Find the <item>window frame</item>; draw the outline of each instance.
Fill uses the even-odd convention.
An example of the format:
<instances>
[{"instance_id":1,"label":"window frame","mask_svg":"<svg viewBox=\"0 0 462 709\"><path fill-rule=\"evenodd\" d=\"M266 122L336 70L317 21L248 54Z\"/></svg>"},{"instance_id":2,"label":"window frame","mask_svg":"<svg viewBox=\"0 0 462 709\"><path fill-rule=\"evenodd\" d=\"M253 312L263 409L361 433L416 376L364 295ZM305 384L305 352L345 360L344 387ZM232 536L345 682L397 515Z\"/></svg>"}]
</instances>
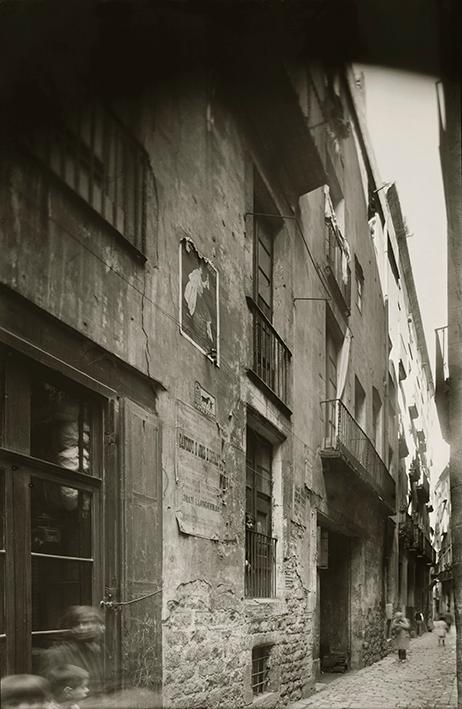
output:
<instances>
[{"instance_id":1,"label":"window frame","mask_svg":"<svg viewBox=\"0 0 462 709\"><path fill-rule=\"evenodd\" d=\"M94 102L86 106L74 106L66 110L56 108L53 116L51 106L47 125L42 121L40 129L34 126L24 139L25 145L35 158L70 192L115 231L140 259L146 260L147 204L147 188L150 172L150 163L147 151L109 106L100 102ZM97 119L100 127L101 147L99 151L95 141ZM90 145L81 126L86 126L87 118L90 125ZM82 192L86 180L86 195ZM124 206L120 208L119 195ZM122 180L118 183L118 175L122 175ZM127 186L129 178L133 184ZM123 163L119 171L119 161ZM111 168L116 176L111 175Z\"/></svg>"},{"instance_id":2,"label":"window frame","mask_svg":"<svg viewBox=\"0 0 462 709\"><path fill-rule=\"evenodd\" d=\"M31 401L32 381L37 378L47 381L64 381L62 374L23 357L9 348L0 347L0 360L4 363L6 402L4 414L5 424L0 433L0 466L4 472L6 507L6 582L4 592L6 608L15 609L6 613L6 672L30 672L32 667L32 643L35 636L44 634L51 639L58 637L50 629L32 630L32 560L37 552L32 552L32 522L31 515L33 478L88 492L92 495L91 516L91 553L92 563L91 590L91 601L93 605L103 597L105 567L104 558L108 552L104 545L104 485L105 477L104 434L104 422L108 400L70 380L65 381L73 389L77 388L93 402L98 402L99 408L98 421L93 430L93 457L91 474L66 468L44 459L32 456L26 446L27 432L30 440L30 419L16 429L11 425L20 414L20 405Z\"/></svg>"},{"instance_id":3,"label":"window frame","mask_svg":"<svg viewBox=\"0 0 462 709\"><path fill-rule=\"evenodd\" d=\"M274 479L273 472L274 444L250 426L246 428L246 456L245 461L246 469L245 544L245 598L259 598L276 597L276 540L273 534L273 495ZM270 468L270 495L266 494L260 490L258 484L257 455L258 445L269 454ZM258 529L258 515L263 511L266 517L265 521L266 529L262 530ZM250 461L249 452L251 447L253 451L253 457ZM253 477L249 486L249 471ZM251 493L251 503L249 506L249 489Z\"/></svg>"},{"instance_id":4,"label":"window frame","mask_svg":"<svg viewBox=\"0 0 462 709\"><path fill-rule=\"evenodd\" d=\"M272 650L275 645L269 643L255 645L252 649L251 666L251 681L252 691L254 698L258 697L269 691L270 677L270 662ZM261 675L263 676L263 680L256 683L254 681L255 676L259 677ZM258 663L262 663L262 668L255 671L255 665Z\"/></svg>"}]
</instances>

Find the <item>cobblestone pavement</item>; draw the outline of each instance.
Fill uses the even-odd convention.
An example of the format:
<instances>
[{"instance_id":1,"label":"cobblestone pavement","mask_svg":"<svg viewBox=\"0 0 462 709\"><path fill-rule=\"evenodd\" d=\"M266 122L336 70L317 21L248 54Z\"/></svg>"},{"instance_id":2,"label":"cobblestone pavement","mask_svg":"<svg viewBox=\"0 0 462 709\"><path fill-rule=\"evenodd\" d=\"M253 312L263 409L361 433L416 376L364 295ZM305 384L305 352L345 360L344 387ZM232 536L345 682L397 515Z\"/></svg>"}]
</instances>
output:
<instances>
[{"instance_id":1,"label":"cobblestone pavement","mask_svg":"<svg viewBox=\"0 0 462 709\"><path fill-rule=\"evenodd\" d=\"M446 639L446 647L439 647L436 634L426 633L419 638L412 639L407 661L401 664L394 653L366 668L340 676L324 686L317 684L318 691L310 697L289 705L288 709L341 709L348 708L365 709L376 707L386 709L393 707L423 709L440 709L457 706L455 678L455 632L454 627Z\"/></svg>"}]
</instances>

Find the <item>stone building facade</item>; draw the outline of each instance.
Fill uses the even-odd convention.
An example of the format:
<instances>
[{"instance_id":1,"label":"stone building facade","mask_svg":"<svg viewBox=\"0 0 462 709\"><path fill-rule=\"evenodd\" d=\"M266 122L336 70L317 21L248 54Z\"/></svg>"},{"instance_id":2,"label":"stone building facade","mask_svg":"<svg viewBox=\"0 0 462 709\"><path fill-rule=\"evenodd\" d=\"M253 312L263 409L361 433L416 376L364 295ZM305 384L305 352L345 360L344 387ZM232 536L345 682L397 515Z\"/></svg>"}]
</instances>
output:
<instances>
[{"instance_id":1,"label":"stone building facade","mask_svg":"<svg viewBox=\"0 0 462 709\"><path fill-rule=\"evenodd\" d=\"M44 648L59 637L61 612L70 604L101 604L106 613L107 673L125 684L161 689L166 707L282 706L309 693L320 669L358 668L381 657L386 650L386 613L396 597L397 544L395 526L397 474L387 442L397 436L387 412L389 353L387 311L378 255L369 229L378 190L365 133L356 108L351 76L345 69L310 66L303 54L283 56L240 36L240 55L235 56L235 29L210 28L209 18L197 18L169 34L157 15L148 15L144 29L181 45L181 58L140 85L124 75L111 82L113 66L66 66L68 83L60 82L62 66L39 63L25 94L37 109L32 116L13 87L3 121L7 140L0 165L1 258L0 355L3 392L0 481L5 523L2 554L6 611L0 629L4 672L31 671ZM214 37L214 55L202 51Z\"/></svg>"}]
</instances>

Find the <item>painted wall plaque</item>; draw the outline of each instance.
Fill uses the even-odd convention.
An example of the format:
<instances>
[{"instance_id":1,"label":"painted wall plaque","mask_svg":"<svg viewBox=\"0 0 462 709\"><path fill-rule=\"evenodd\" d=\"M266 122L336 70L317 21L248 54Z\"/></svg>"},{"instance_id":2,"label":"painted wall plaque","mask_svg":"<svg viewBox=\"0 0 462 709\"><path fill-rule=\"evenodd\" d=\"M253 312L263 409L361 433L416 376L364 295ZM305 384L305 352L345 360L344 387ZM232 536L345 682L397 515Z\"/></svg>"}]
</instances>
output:
<instances>
[{"instance_id":1,"label":"painted wall plaque","mask_svg":"<svg viewBox=\"0 0 462 709\"><path fill-rule=\"evenodd\" d=\"M224 471L222 459L222 440L217 434L216 424L183 402L177 401L176 443L177 520L180 530L184 533L200 537L217 540L223 538L223 523L221 475Z\"/></svg>"},{"instance_id":2,"label":"painted wall plaque","mask_svg":"<svg viewBox=\"0 0 462 709\"><path fill-rule=\"evenodd\" d=\"M217 270L210 261L199 253L192 241L188 238L183 238L179 244L180 286L179 318L181 334L191 341L199 350L218 366L219 362L219 275Z\"/></svg>"}]
</instances>

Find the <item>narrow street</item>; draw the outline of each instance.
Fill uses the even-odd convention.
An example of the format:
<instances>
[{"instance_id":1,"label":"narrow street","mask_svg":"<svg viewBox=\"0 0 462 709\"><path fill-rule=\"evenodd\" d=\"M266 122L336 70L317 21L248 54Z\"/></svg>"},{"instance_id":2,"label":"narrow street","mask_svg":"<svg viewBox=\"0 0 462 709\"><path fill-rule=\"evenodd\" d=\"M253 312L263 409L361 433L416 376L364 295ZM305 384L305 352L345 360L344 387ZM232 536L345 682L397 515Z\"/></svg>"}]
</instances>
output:
<instances>
[{"instance_id":1,"label":"narrow street","mask_svg":"<svg viewBox=\"0 0 462 709\"><path fill-rule=\"evenodd\" d=\"M310 697L290 705L290 709L306 709L310 707L339 709L348 708L368 709L370 707L383 707L416 708L423 709L453 707L457 706L455 678L455 646L456 636L454 628L446 639L446 647L438 647L437 637L431 633L425 633L422 637L411 640L411 644L407 662L399 663L395 652L372 665L358 671L339 676L322 687L322 683L318 683L319 691Z\"/></svg>"}]
</instances>

